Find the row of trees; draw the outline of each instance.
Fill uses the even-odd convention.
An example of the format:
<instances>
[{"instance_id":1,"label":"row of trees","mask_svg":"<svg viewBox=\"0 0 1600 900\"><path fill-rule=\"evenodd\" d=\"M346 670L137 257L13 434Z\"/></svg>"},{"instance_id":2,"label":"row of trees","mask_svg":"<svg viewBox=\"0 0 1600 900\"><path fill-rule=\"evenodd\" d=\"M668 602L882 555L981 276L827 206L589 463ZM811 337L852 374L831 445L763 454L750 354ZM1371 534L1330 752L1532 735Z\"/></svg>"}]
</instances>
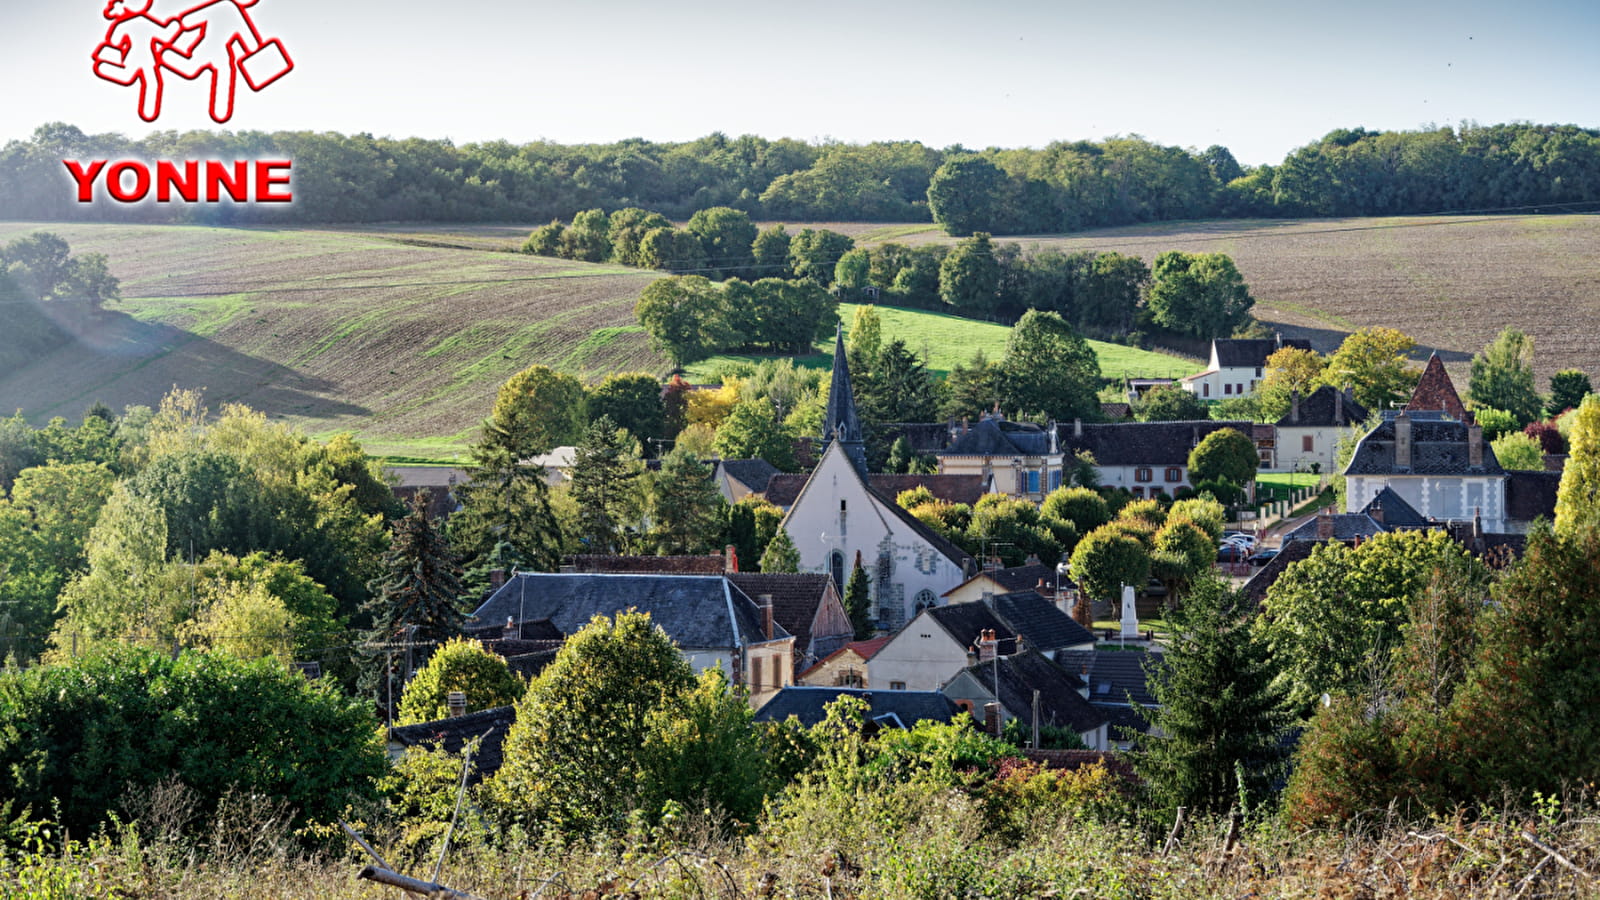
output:
<instances>
[{"instance_id":1,"label":"row of trees","mask_svg":"<svg viewBox=\"0 0 1600 900\"><path fill-rule=\"evenodd\" d=\"M53 233L37 232L0 246L0 330L7 338L0 346L0 371L18 369L42 355L65 344L69 338L68 326L74 319L98 310L105 301L120 298L120 283L109 272L104 255L93 253L73 255L67 242Z\"/></svg>"},{"instance_id":2,"label":"row of trees","mask_svg":"<svg viewBox=\"0 0 1600 900\"><path fill-rule=\"evenodd\" d=\"M119 134L88 135L70 124L50 123L0 149L0 208L25 221L87 219L232 222L529 221L569 220L583 210L651 209L679 220L724 205L760 218L821 221L937 221L954 233L1049 233L1138 222L1225 216L1385 215L1600 201L1600 132L1571 126L1516 124L1394 132L1339 129L1292 153L1279 165L1245 169L1220 145L1198 151L1159 145L1136 136L1052 144L1042 149L933 149L916 142L812 143L716 133L684 144L631 139L605 145L514 144L498 141L457 146L448 141L302 132L156 132L138 141ZM267 158L295 159L296 204L276 208L260 205L114 207L76 204L60 162L65 158Z\"/></svg>"}]
</instances>

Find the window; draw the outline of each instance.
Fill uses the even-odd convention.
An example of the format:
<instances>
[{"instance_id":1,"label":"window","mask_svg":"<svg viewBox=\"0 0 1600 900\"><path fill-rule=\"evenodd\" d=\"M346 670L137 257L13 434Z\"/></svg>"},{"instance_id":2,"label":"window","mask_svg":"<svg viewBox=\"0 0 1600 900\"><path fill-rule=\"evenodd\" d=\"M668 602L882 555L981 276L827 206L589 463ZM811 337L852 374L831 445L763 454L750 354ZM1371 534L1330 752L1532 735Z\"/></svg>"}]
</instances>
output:
<instances>
[{"instance_id":1,"label":"window","mask_svg":"<svg viewBox=\"0 0 1600 900\"><path fill-rule=\"evenodd\" d=\"M752 680L751 687L752 691L760 691L763 687L762 680L764 660L758 656L754 656L751 661Z\"/></svg>"},{"instance_id":2,"label":"window","mask_svg":"<svg viewBox=\"0 0 1600 900\"><path fill-rule=\"evenodd\" d=\"M1302 438L1302 448L1303 452L1314 452L1314 439L1312 435L1304 435Z\"/></svg>"},{"instance_id":3,"label":"window","mask_svg":"<svg viewBox=\"0 0 1600 900\"><path fill-rule=\"evenodd\" d=\"M853 669L848 669L839 673L836 679L836 686L841 687L861 688L865 686L861 673L857 670Z\"/></svg>"},{"instance_id":4,"label":"window","mask_svg":"<svg viewBox=\"0 0 1600 900\"><path fill-rule=\"evenodd\" d=\"M1144 488L1141 486L1136 486L1130 489L1133 497L1143 499L1144 497Z\"/></svg>"},{"instance_id":5,"label":"window","mask_svg":"<svg viewBox=\"0 0 1600 900\"><path fill-rule=\"evenodd\" d=\"M841 514L846 513L847 511L847 499L840 499L840 510Z\"/></svg>"},{"instance_id":6,"label":"window","mask_svg":"<svg viewBox=\"0 0 1600 900\"><path fill-rule=\"evenodd\" d=\"M1026 488L1028 493L1038 493L1040 489L1040 472L1037 470L1029 470L1026 474Z\"/></svg>"},{"instance_id":7,"label":"window","mask_svg":"<svg viewBox=\"0 0 1600 900\"><path fill-rule=\"evenodd\" d=\"M1148 467L1141 467L1136 469L1135 476L1136 481L1146 483L1153 481L1153 470Z\"/></svg>"},{"instance_id":8,"label":"window","mask_svg":"<svg viewBox=\"0 0 1600 900\"><path fill-rule=\"evenodd\" d=\"M918 592L915 598L916 608L917 612L934 607L936 604L936 598L934 594L931 590L925 589Z\"/></svg>"},{"instance_id":9,"label":"window","mask_svg":"<svg viewBox=\"0 0 1600 900\"><path fill-rule=\"evenodd\" d=\"M1183 474L1181 468L1177 467L1168 467L1165 472L1165 481L1169 483L1177 483L1182 481Z\"/></svg>"},{"instance_id":10,"label":"window","mask_svg":"<svg viewBox=\"0 0 1600 900\"><path fill-rule=\"evenodd\" d=\"M891 681L890 686L890 690L902 691L906 690L906 683L902 681Z\"/></svg>"},{"instance_id":11,"label":"window","mask_svg":"<svg viewBox=\"0 0 1600 900\"><path fill-rule=\"evenodd\" d=\"M1225 395L1231 395L1233 392L1233 386L1230 382L1224 385L1224 391Z\"/></svg>"},{"instance_id":12,"label":"window","mask_svg":"<svg viewBox=\"0 0 1600 900\"><path fill-rule=\"evenodd\" d=\"M1236 385L1236 393L1242 396L1245 392L1243 383Z\"/></svg>"},{"instance_id":13,"label":"window","mask_svg":"<svg viewBox=\"0 0 1600 900\"><path fill-rule=\"evenodd\" d=\"M1061 487L1063 474L1061 470L1052 470L1049 481L1051 490L1053 491Z\"/></svg>"},{"instance_id":14,"label":"window","mask_svg":"<svg viewBox=\"0 0 1600 900\"><path fill-rule=\"evenodd\" d=\"M1209 398L1211 395L1210 388L1210 384L1211 383L1207 382L1202 385L1202 393L1203 397Z\"/></svg>"},{"instance_id":15,"label":"window","mask_svg":"<svg viewBox=\"0 0 1600 900\"><path fill-rule=\"evenodd\" d=\"M1264 367L1259 366L1255 368L1255 374L1257 378L1263 377L1264 371Z\"/></svg>"},{"instance_id":16,"label":"window","mask_svg":"<svg viewBox=\"0 0 1600 900\"><path fill-rule=\"evenodd\" d=\"M844 556L842 552L835 550L830 555L830 566L831 572L836 588L842 593L846 585L844 569Z\"/></svg>"}]
</instances>

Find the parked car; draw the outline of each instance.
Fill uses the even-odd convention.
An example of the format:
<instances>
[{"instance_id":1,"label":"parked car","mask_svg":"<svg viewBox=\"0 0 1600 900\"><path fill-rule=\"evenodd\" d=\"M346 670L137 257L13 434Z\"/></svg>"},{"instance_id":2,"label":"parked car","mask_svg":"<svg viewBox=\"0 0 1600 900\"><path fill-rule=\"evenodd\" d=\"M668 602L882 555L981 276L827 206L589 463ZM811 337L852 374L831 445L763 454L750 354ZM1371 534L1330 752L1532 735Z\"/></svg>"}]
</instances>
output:
<instances>
[{"instance_id":1,"label":"parked car","mask_svg":"<svg viewBox=\"0 0 1600 900\"><path fill-rule=\"evenodd\" d=\"M1257 567L1266 565L1269 562L1279 553L1279 548L1264 548L1250 555L1248 560L1250 564Z\"/></svg>"},{"instance_id":2,"label":"parked car","mask_svg":"<svg viewBox=\"0 0 1600 900\"><path fill-rule=\"evenodd\" d=\"M1251 550L1238 543L1223 542L1219 546L1217 563L1237 563L1242 562L1249 558Z\"/></svg>"}]
</instances>

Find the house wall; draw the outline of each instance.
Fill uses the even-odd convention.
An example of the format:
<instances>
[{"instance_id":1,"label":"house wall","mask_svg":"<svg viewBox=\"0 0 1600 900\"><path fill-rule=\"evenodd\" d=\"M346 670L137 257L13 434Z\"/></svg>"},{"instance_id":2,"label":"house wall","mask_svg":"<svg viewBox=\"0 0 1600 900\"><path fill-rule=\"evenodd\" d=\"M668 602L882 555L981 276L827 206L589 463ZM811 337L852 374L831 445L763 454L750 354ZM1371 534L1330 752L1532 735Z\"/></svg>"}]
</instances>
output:
<instances>
[{"instance_id":1,"label":"house wall","mask_svg":"<svg viewBox=\"0 0 1600 900\"><path fill-rule=\"evenodd\" d=\"M885 630L896 630L915 615L918 598L925 590L931 600L965 580L965 574L956 563L937 550L872 496L837 443L831 444L783 522L800 555L802 572L831 573L831 554L840 553L843 575L847 578L858 552L873 581L873 616ZM889 577L879 577L885 567Z\"/></svg>"},{"instance_id":2,"label":"house wall","mask_svg":"<svg viewBox=\"0 0 1600 900\"><path fill-rule=\"evenodd\" d=\"M848 687L871 688L869 663L855 652L849 651L824 661L805 673L799 683L810 686L825 687Z\"/></svg>"},{"instance_id":3,"label":"house wall","mask_svg":"<svg viewBox=\"0 0 1600 900\"><path fill-rule=\"evenodd\" d=\"M967 665L966 647L958 644L936 621L925 613L918 616L875 654L868 664L869 680L874 690L896 689L900 683L906 691L938 691Z\"/></svg>"},{"instance_id":4,"label":"house wall","mask_svg":"<svg viewBox=\"0 0 1600 900\"><path fill-rule=\"evenodd\" d=\"M997 584L986 576L981 576L954 589L949 596L943 599L943 605L962 603L978 602L982 600L985 593L994 594L1005 593L1005 589Z\"/></svg>"},{"instance_id":5,"label":"house wall","mask_svg":"<svg viewBox=\"0 0 1600 900\"><path fill-rule=\"evenodd\" d=\"M1097 466L1102 486L1125 488L1141 496L1151 496L1152 489L1159 488L1161 492L1169 496L1175 494L1181 487L1191 486L1186 461L1169 466L1152 466L1148 467L1105 465ZM1151 481L1140 481L1138 477L1140 468L1150 469ZM1177 481L1168 481L1168 468L1176 469L1178 477Z\"/></svg>"},{"instance_id":6,"label":"house wall","mask_svg":"<svg viewBox=\"0 0 1600 900\"><path fill-rule=\"evenodd\" d=\"M1339 438L1342 429L1332 426L1313 427L1277 426L1276 471L1310 471L1312 462L1319 464L1321 473L1330 473L1336 470ZM1305 437L1311 437L1313 450L1304 450Z\"/></svg>"},{"instance_id":7,"label":"house wall","mask_svg":"<svg viewBox=\"0 0 1600 900\"><path fill-rule=\"evenodd\" d=\"M1044 456L938 456L939 475L974 475L992 478L992 491L1017 499L1026 499L1039 504L1052 490L1060 486L1063 475L1063 454L1055 454ZM1028 491L1028 472L1038 473L1038 491Z\"/></svg>"},{"instance_id":8,"label":"house wall","mask_svg":"<svg viewBox=\"0 0 1600 900\"><path fill-rule=\"evenodd\" d=\"M784 687L791 686L794 682L793 655L793 638L748 646L746 650L746 667L743 674L750 691L750 701L752 706L758 709L773 698Z\"/></svg>"},{"instance_id":9,"label":"house wall","mask_svg":"<svg viewBox=\"0 0 1600 900\"><path fill-rule=\"evenodd\" d=\"M1220 400L1254 396L1258 384L1262 377L1261 371L1255 368L1233 367L1217 369L1214 355L1211 369L1178 382L1182 387L1203 399Z\"/></svg>"},{"instance_id":10,"label":"house wall","mask_svg":"<svg viewBox=\"0 0 1600 900\"><path fill-rule=\"evenodd\" d=\"M1448 521L1468 521L1481 511L1485 532L1505 532L1505 476L1418 476L1388 475L1384 476L1348 476L1347 481L1347 512L1358 512L1365 508L1387 485L1424 517Z\"/></svg>"}]
</instances>

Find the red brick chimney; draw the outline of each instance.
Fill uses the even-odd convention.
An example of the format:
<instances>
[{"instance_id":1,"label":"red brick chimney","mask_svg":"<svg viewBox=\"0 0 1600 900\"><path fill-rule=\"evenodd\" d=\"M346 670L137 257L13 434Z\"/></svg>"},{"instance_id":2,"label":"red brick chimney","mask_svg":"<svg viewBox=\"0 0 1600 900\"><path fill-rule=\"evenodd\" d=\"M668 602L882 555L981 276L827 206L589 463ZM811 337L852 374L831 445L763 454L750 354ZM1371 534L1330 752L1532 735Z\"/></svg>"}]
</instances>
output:
<instances>
[{"instance_id":1,"label":"red brick chimney","mask_svg":"<svg viewBox=\"0 0 1600 900\"><path fill-rule=\"evenodd\" d=\"M773 597L769 594L763 594L759 596L758 602L762 615L763 631L765 639L771 641L774 636L774 614Z\"/></svg>"},{"instance_id":2,"label":"red brick chimney","mask_svg":"<svg viewBox=\"0 0 1600 900\"><path fill-rule=\"evenodd\" d=\"M729 574L737 574L739 571L739 563L736 546L731 544L726 546L725 551L725 571Z\"/></svg>"},{"instance_id":3,"label":"red brick chimney","mask_svg":"<svg viewBox=\"0 0 1600 900\"><path fill-rule=\"evenodd\" d=\"M1484 443L1483 428L1476 422L1475 417L1468 420L1468 445L1469 467L1476 470L1481 470L1484 466Z\"/></svg>"},{"instance_id":4,"label":"red brick chimney","mask_svg":"<svg viewBox=\"0 0 1600 900\"><path fill-rule=\"evenodd\" d=\"M1323 507L1317 517L1317 534L1318 540L1326 541L1333 539L1335 532L1334 521L1330 507Z\"/></svg>"},{"instance_id":5,"label":"red brick chimney","mask_svg":"<svg viewBox=\"0 0 1600 900\"><path fill-rule=\"evenodd\" d=\"M997 738L1001 736L1003 726L1001 708L998 702L984 704L983 710L985 731L990 735Z\"/></svg>"},{"instance_id":6,"label":"red brick chimney","mask_svg":"<svg viewBox=\"0 0 1600 900\"><path fill-rule=\"evenodd\" d=\"M991 629L986 629L980 633L978 644L978 660L980 664L995 659L997 653L998 641L995 631Z\"/></svg>"},{"instance_id":7,"label":"red brick chimney","mask_svg":"<svg viewBox=\"0 0 1600 900\"><path fill-rule=\"evenodd\" d=\"M505 585L509 579L505 569L494 569L489 574L489 579L492 590L497 590Z\"/></svg>"}]
</instances>

